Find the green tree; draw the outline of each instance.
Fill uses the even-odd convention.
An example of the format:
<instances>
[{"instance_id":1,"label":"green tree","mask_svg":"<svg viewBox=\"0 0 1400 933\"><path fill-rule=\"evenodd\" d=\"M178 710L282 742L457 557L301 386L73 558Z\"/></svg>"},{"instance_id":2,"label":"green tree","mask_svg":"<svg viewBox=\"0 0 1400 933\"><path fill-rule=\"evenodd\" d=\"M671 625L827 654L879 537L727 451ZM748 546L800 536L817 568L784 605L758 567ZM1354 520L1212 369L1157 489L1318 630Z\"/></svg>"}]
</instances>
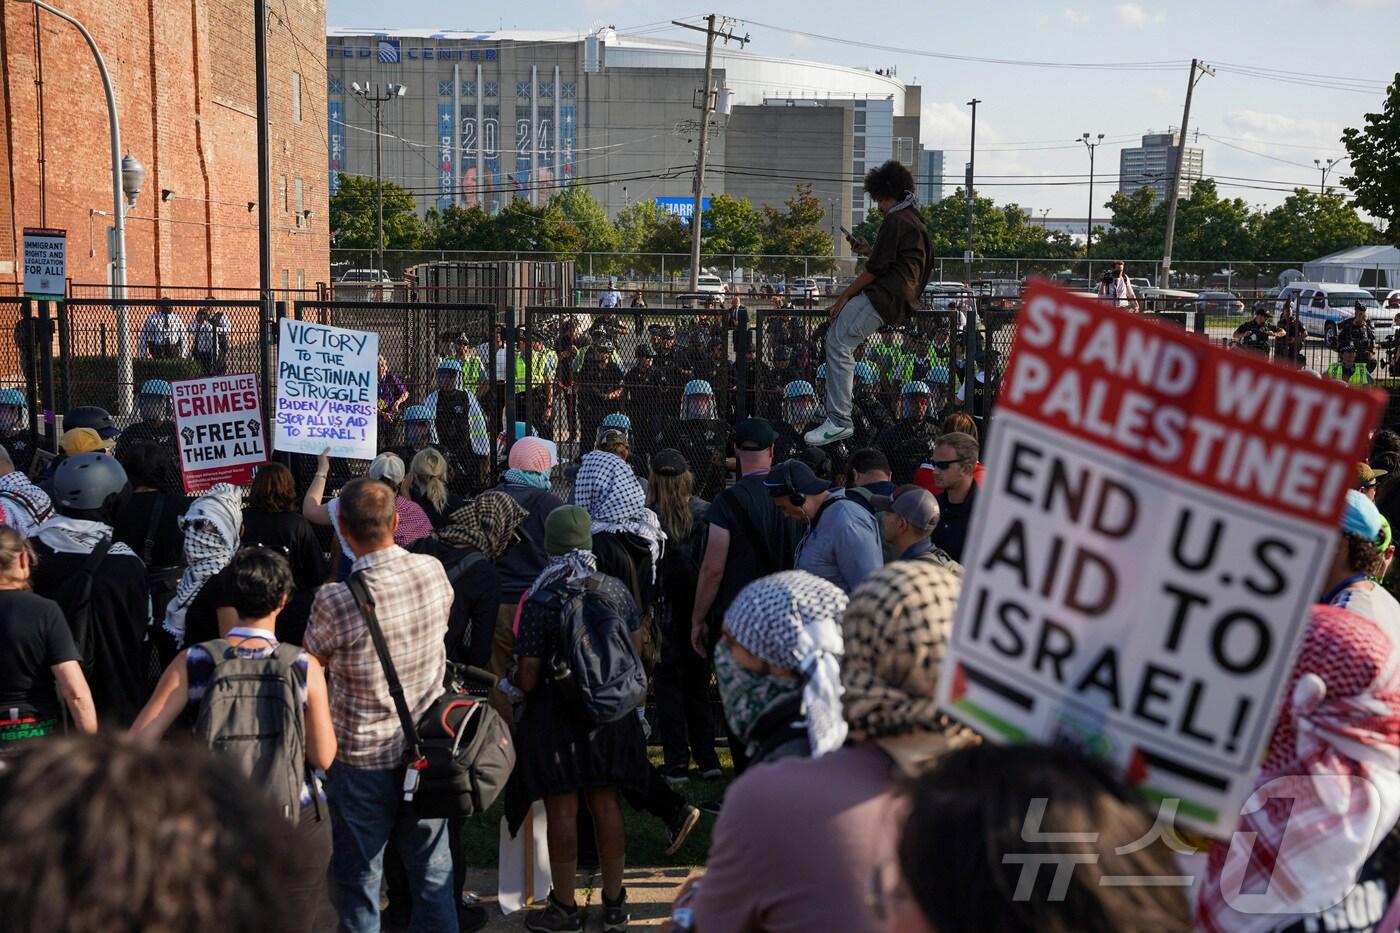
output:
<instances>
[{"instance_id":1,"label":"green tree","mask_svg":"<svg viewBox=\"0 0 1400 933\"><path fill-rule=\"evenodd\" d=\"M762 251L764 215L746 198L738 198L725 194L713 198L709 207L702 216L702 249L704 253L714 255L756 256Z\"/></svg>"},{"instance_id":2,"label":"green tree","mask_svg":"<svg viewBox=\"0 0 1400 933\"><path fill-rule=\"evenodd\" d=\"M425 222L425 244L428 248L447 251L467 251L481 248L477 242L481 231L490 221L489 215L478 205L468 206L450 205L440 213L435 209L430 210Z\"/></svg>"},{"instance_id":3,"label":"green tree","mask_svg":"<svg viewBox=\"0 0 1400 933\"><path fill-rule=\"evenodd\" d=\"M1183 261L1246 261L1256 258L1251 210L1243 198L1220 199L1213 179L1204 179L1195 183L1190 197L1179 201L1173 251L1173 256Z\"/></svg>"},{"instance_id":4,"label":"green tree","mask_svg":"<svg viewBox=\"0 0 1400 933\"><path fill-rule=\"evenodd\" d=\"M330 200L330 226L336 248L370 250L376 248L376 181L372 178L340 174L338 192ZM384 246L386 250L410 250L422 248L426 227L417 212L413 196L402 187L390 181L383 181L382 197Z\"/></svg>"},{"instance_id":5,"label":"green tree","mask_svg":"<svg viewBox=\"0 0 1400 933\"><path fill-rule=\"evenodd\" d=\"M1039 257L1048 258L1070 258L1078 249L1068 235L1058 231L1050 231L1033 223L1017 203L998 205L991 199L973 193L973 251L976 256L986 258ZM959 188L951 195L922 208L935 256L960 256L967 247L967 206L963 189Z\"/></svg>"},{"instance_id":6,"label":"green tree","mask_svg":"<svg viewBox=\"0 0 1400 933\"><path fill-rule=\"evenodd\" d=\"M1372 216L1385 221L1387 225L1386 235L1392 244L1400 246L1400 72L1388 87L1382 112L1365 114L1365 129L1348 128L1343 131L1342 142L1346 146L1353 174L1342 179L1341 184L1352 192L1358 207Z\"/></svg>"},{"instance_id":7,"label":"green tree","mask_svg":"<svg viewBox=\"0 0 1400 933\"><path fill-rule=\"evenodd\" d=\"M615 224L619 239L619 248L629 255L627 263L638 270L646 272L655 271L659 265L654 257L643 255L657 228L666 217L655 201L635 201L617 213Z\"/></svg>"},{"instance_id":8,"label":"green tree","mask_svg":"<svg viewBox=\"0 0 1400 933\"><path fill-rule=\"evenodd\" d=\"M764 209L763 252L765 257L760 264L765 271L789 275L824 272L835 268L830 233L821 225L826 214L821 200L813 194L813 186L809 183L798 184L794 196L786 200L783 210L768 205Z\"/></svg>"},{"instance_id":9,"label":"green tree","mask_svg":"<svg viewBox=\"0 0 1400 933\"><path fill-rule=\"evenodd\" d=\"M668 272L679 273L687 264L672 257L683 256L688 260L691 251L692 239L690 225L680 216L663 212L658 209L658 216L654 225L650 227L647 238L642 245L642 252L649 254L646 258L652 268L659 268L662 264L661 255L667 256L664 265Z\"/></svg>"},{"instance_id":10,"label":"green tree","mask_svg":"<svg viewBox=\"0 0 1400 933\"><path fill-rule=\"evenodd\" d=\"M577 226L570 222L559 207L551 202L536 208L525 199L514 199L502 210L479 228L474 239L474 248L484 250L529 252L540 258L564 259L576 255L582 248L584 236Z\"/></svg>"},{"instance_id":11,"label":"green tree","mask_svg":"<svg viewBox=\"0 0 1400 933\"><path fill-rule=\"evenodd\" d=\"M1259 218L1256 233L1256 258L1263 260L1307 260L1373 242L1377 234L1375 228L1361 219L1354 208L1340 192L1317 193L1309 189L1297 188L1283 203Z\"/></svg>"},{"instance_id":12,"label":"green tree","mask_svg":"<svg viewBox=\"0 0 1400 933\"><path fill-rule=\"evenodd\" d=\"M1146 187L1129 192L1117 192L1106 202L1112 216L1111 225L1106 229L1096 227L1092 254L1093 258L1148 258L1160 255L1165 237L1165 209L1163 203L1157 200L1153 189Z\"/></svg>"},{"instance_id":13,"label":"green tree","mask_svg":"<svg viewBox=\"0 0 1400 933\"><path fill-rule=\"evenodd\" d=\"M583 251L591 253L615 253L620 247L620 238L618 229L609 219L606 212L585 187L577 184L570 184L551 199L550 204L558 208L566 219L578 229L583 237Z\"/></svg>"}]
</instances>

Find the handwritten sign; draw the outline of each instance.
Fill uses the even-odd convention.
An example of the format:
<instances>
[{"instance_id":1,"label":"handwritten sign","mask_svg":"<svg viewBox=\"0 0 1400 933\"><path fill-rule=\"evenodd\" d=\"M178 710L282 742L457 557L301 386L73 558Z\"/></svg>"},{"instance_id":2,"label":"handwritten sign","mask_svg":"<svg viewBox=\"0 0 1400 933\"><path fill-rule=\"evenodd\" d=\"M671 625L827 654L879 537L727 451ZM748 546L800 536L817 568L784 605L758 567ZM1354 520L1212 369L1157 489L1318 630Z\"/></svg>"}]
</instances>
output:
<instances>
[{"instance_id":1,"label":"handwritten sign","mask_svg":"<svg viewBox=\"0 0 1400 933\"><path fill-rule=\"evenodd\" d=\"M257 376L246 373L176 381L171 383L178 450L185 491L189 493L201 492L220 482L245 485L252 481L254 468L267 460Z\"/></svg>"},{"instance_id":2,"label":"handwritten sign","mask_svg":"<svg viewBox=\"0 0 1400 933\"><path fill-rule=\"evenodd\" d=\"M23 228L23 281L25 296L38 299L62 299L66 292L66 231L61 229L39 228Z\"/></svg>"},{"instance_id":3,"label":"handwritten sign","mask_svg":"<svg viewBox=\"0 0 1400 933\"><path fill-rule=\"evenodd\" d=\"M941 707L991 739L1071 743L1112 765L1149 799L1177 799L1178 817L1202 831L1224 835L1234 830L1271 731L1310 603L1314 602L1337 541L1336 520L1382 406L1372 394L1286 369L1042 283L1028 288L984 460L988 472L976 503L950 654L938 686Z\"/></svg>"},{"instance_id":4,"label":"handwritten sign","mask_svg":"<svg viewBox=\"0 0 1400 933\"><path fill-rule=\"evenodd\" d=\"M332 456L372 460L377 451L377 378L378 334L290 320L283 318L280 323L274 450L317 454L329 447Z\"/></svg>"}]
</instances>

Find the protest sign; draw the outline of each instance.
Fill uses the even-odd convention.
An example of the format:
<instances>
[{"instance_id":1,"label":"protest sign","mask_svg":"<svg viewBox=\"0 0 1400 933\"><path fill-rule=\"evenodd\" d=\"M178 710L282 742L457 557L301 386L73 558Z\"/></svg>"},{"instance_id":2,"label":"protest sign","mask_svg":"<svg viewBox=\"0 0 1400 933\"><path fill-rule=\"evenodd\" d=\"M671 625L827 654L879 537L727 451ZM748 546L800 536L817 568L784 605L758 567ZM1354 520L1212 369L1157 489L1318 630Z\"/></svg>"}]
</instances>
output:
<instances>
[{"instance_id":1,"label":"protest sign","mask_svg":"<svg viewBox=\"0 0 1400 933\"><path fill-rule=\"evenodd\" d=\"M332 456L356 459L373 459L377 451L377 376L378 334L290 320L283 318L280 323L274 450L318 454L329 447Z\"/></svg>"},{"instance_id":2,"label":"protest sign","mask_svg":"<svg viewBox=\"0 0 1400 933\"><path fill-rule=\"evenodd\" d=\"M39 299L62 299L66 292L66 231L62 229L40 228L23 228L23 282L24 292L27 297Z\"/></svg>"},{"instance_id":3,"label":"protest sign","mask_svg":"<svg viewBox=\"0 0 1400 933\"><path fill-rule=\"evenodd\" d=\"M239 374L174 381L171 385L178 451L184 486L186 493L201 492L222 481L242 486L252 481L254 467L267 461L257 377L252 374Z\"/></svg>"},{"instance_id":4,"label":"protest sign","mask_svg":"<svg viewBox=\"0 0 1400 933\"><path fill-rule=\"evenodd\" d=\"M988 470L975 502L951 650L939 677L940 706L990 738L1005 741L1067 741L1112 764L1149 799L1178 799L1178 816L1202 831L1223 835L1234 829L1273 725L1309 604L1315 601L1338 540L1337 521L1358 460L1364 458L1383 403L1371 393L1285 369L1043 283L1027 289L984 461Z\"/></svg>"}]
</instances>

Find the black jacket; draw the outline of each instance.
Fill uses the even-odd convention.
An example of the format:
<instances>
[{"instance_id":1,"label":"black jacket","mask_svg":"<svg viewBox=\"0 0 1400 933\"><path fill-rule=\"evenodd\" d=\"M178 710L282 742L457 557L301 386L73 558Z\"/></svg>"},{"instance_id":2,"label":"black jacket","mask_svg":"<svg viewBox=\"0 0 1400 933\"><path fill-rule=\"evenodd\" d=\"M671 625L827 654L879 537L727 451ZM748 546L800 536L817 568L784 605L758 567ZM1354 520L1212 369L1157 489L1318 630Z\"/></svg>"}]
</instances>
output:
<instances>
[{"instance_id":1,"label":"black jacket","mask_svg":"<svg viewBox=\"0 0 1400 933\"><path fill-rule=\"evenodd\" d=\"M454 598L450 612L446 641L447 659L452 662L485 668L490 659L496 618L501 600L499 578L495 564L483 557L477 549L469 547L454 548L429 536L414 542L408 549L414 553L431 555L439 560L450 577L457 566L475 553L479 558L463 569L452 582Z\"/></svg>"}]
</instances>

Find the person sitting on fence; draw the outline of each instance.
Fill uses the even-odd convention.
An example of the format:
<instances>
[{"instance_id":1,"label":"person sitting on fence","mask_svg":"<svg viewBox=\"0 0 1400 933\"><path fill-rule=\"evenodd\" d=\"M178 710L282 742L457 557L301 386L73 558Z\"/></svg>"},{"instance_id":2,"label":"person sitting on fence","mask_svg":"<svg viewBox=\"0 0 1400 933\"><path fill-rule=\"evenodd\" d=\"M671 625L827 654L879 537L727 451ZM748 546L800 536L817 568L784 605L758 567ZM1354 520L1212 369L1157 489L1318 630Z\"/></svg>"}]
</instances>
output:
<instances>
[{"instance_id":1,"label":"person sitting on fence","mask_svg":"<svg viewBox=\"0 0 1400 933\"><path fill-rule=\"evenodd\" d=\"M4 447L15 467L26 474L30 472L36 450L34 435L28 428L28 407L23 393L15 389L0 390L0 446Z\"/></svg>"},{"instance_id":2,"label":"person sitting on fence","mask_svg":"<svg viewBox=\"0 0 1400 933\"><path fill-rule=\"evenodd\" d=\"M155 359L179 359L184 357L187 326L172 306L166 305L152 312L143 323L139 340L139 356Z\"/></svg>"},{"instance_id":3,"label":"person sitting on fence","mask_svg":"<svg viewBox=\"0 0 1400 933\"><path fill-rule=\"evenodd\" d=\"M732 432L728 424L718 419L714 391L707 381L696 379L687 383L681 405L680 420L668 423L661 434L659 447L677 449L691 466L696 478L695 494L711 501L723 488L726 473L725 460L732 438Z\"/></svg>"},{"instance_id":4,"label":"person sitting on fence","mask_svg":"<svg viewBox=\"0 0 1400 933\"><path fill-rule=\"evenodd\" d=\"M173 414L172 390L170 384L164 380L152 379L144 382L136 396L136 408L140 421L125 429L117 440L115 451L116 457L121 458L134 442L151 441L160 445L166 452L179 474L177 442Z\"/></svg>"}]
</instances>

